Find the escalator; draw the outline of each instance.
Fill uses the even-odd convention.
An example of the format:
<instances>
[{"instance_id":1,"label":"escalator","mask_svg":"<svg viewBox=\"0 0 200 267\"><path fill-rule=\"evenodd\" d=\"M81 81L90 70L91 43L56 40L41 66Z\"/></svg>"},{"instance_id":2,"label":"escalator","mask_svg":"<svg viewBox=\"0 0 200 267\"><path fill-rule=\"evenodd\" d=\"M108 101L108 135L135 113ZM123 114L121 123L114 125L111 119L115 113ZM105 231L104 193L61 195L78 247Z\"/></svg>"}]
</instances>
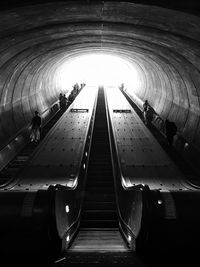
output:
<instances>
[{"instance_id":1,"label":"escalator","mask_svg":"<svg viewBox=\"0 0 200 267\"><path fill-rule=\"evenodd\" d=\"M39 144L37 144L33 142L28 142L28 139L27 141L28 143L25 146L14 158L14 159L9 162L0 172L0 188L2 188L6 187L9 183L13 181L22 168L26 163L29 158L37 146ZM68 102L65 109L59 109L50 120L46 123L42 129L41 136L41 140L42 140L53 126L59 119L63 114L69 106L72 103Z\"/></svg>"},{"instance_id":2,"label":"escalator","mask_svg":"<svg viewBox=\"0 0 200 267\"><path fill-rule=\"evenodd\" d=\"M126 266L132 266L133 262L136 260L121 235L118 225L117 209L115 197L113 174L108 130L104 92L104 88L99 88L97 103L94 126L89 160L85 193L79 231L76 237L71 245L68 249L65 256L66 266L74 266L77 264L87 266L96 263L99 267L108 264L111 266L115 263L126 264Z\"/></svg>"},{"instance_id":3,"label":"escalator","mask_svg":"<svg viewBox=\"0 0 200 267\"><path fill-rule=\"evenodd\" d=\"M190 161L189 163L184 157L182 153L181 147L181 137L179 137L179 142L178 140L179 145L170 147L165 136L163 127L162 126L160 131L160 127L156 126L156 124L154 120L153 120L147 125L146 126L150 131L156 139L161 146L162 148L169 156L185 176L187 178L187 182L191 185L199 189L200 185L199 175L199 171L195 166L195 162ZM143 122L143 120L144 120L142 111L127 92L121 90L122 93L125 97L131 106ZM183 141L185 139L183 138L182 138Z\"/></svg>"}]
</instances>

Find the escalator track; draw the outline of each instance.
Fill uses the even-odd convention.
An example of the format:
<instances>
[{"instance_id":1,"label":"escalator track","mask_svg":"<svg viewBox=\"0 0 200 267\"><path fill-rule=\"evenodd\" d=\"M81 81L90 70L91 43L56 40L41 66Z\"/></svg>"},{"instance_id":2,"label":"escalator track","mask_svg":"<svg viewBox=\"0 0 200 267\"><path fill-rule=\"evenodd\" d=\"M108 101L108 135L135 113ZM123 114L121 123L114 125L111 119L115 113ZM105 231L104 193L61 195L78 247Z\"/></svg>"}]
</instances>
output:
<instances>
[{"instance_id":1,"label":"escalator track","mask_svg":"<svg viewBox=\"0 0 200 267\"><path fill-rule=\"evenodd\" d=\"M157 141L161 146L163 150L167 153L172 160L185 176L186 178L185 182L191 186L195 189L199 189L200 187L199 176L199 172L191 160L189 163L188 160L184 159L183 155L181 155L180 151L176 148L172 146L172 147L169 146L166 138L164 133L155 126L153 121L147 125L146 126L150 131L156 139ZM141 120L145 120L143 118L143 113L131 97L131 96L122 90L121 92L125 97L131 106L140 118Z\"/></svg>"},{"instance_id":2,"label":"escalator track","mask_svg":"<svg viewBox=\"0 0 200 267\"><path fill-rule=\"evenodd\" d=\"M39 144L37 144L33 142L28 142L25 146L14 158L14 159L9 162L0 172L0 189L5 189L6 191L6 186L13 182L18 173L19 173L37 146ZM66 109L59 109L51 119L46 123L42 129L41 136L41 140L42 140L53 126L59 119L63 114L71 103L67 104Z\"/></svg>"},{"instance_id":3,"label":"escalator track","mask_svg":"<svg viewBox=\"0 0 200 267\"><path fill-rule=\"evenodd\" d=\"M82 216L80 222L80 227L77 235L71 245L66 251L65 260L67 266L74 266L75 263L80 265L90 264L95 262L98 266L103 266L108 263L110 267L115 263L122 263L127 266L132 265L135 260L131 251L124 240L119 230L119 226L117 212L117 208L115 196L114 184L110 146L106 112L106 108L105 97L103 88L99 88L97 102L94 126L93 131L91 147L88 166L87 177L84 200L83 203Z\"/></svg>"}]
</instances>

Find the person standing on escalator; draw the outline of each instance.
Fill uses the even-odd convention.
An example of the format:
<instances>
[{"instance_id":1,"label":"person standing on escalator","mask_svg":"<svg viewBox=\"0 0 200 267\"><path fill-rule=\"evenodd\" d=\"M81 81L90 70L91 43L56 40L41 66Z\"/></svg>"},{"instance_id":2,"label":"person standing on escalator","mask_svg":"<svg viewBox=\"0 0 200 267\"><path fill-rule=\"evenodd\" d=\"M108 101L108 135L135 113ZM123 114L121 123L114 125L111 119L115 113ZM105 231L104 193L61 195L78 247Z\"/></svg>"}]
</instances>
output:
<instances>
[{"instance_id":1,"label":"person standing on escalator","mask_svg":"<svg viewBox=\"0 0 200 267\"><path fill-rule=\"evenodd\" d=\"M59 104L61 110L62 108L62 101L63 97L62 93L60 93L59 98Z\"/></svg>"},{"instance_id":2,"label":"person standing on escalator","mask_svg":"<svg viewBox=\"0 0 200 267\"><path fill-rule=\"evenodd\" d=\"M31 124L31 134L30 139L31 137L31 142L38 142L40 139L41 131L41 127L42 121L40 116L38 112L39 111L35 111L35 115L32 119Z\"/></svg>"},{"instance_id":3,"label":"person standing on escalator","mask_svg":"<svg viewBox=\"0 0 200 267\"><path fill-rule=\"evenodd\" d=\"M175 134L176 136L177 131L177 127L175 123L173 121L169 121L167 118L165 121L165 130L166 136L168 143L169 146L172 147L174 139Z\"/></svg>"},{"instance_id":4,"label":"person standing on escalator","mask_svg":"<svg viewBox=\"0 0 200 267\"><path fill-rule=\"evenodd\" d=\"M147 115L149 107L150 107L148 102L146 99L143 105L143 116L145 124L149 123L148 122L147 119Z\"/></svg>"}]
</instances>

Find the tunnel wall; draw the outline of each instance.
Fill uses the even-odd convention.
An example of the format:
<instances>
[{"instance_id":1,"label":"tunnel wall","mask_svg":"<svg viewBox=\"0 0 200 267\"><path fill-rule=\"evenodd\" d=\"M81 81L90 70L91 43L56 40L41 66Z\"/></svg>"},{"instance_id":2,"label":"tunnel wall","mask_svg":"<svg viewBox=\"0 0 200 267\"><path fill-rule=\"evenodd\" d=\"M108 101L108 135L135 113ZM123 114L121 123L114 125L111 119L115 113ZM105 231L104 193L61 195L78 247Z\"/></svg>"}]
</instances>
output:
<instances>
[{"instance_id":1,"label":"tunnel wall","mask_svg":"<svg viewBox=\"0 0 200 267\"><path fill-rule=\"evenodd\" d=\"M163 120L168 119L173 121L177 124L179 132L188 142L193 143L198 147L200 142L199 137L199 121L200 117L198 89L199 87L199 82L198 71L192 66L187 66L189 63L182 60L178 65L174 58L170 59L170 64L162 61L158 57L152 65L150 60L145 65L144 74L146 81L147 79L146 85L135 91L129 93L133 95L136 94L143 102L147 99L150 104ZM186 65L188 69L184 69Z\"/></svg>"},{"instance_id":2,"label":"tunnel wall","mask_svg":"<svg viewBox=\"0 0 200 267\"><path fill-rule=\"evenodd\" d=\"M141 81L139 86L133 92L143 101L147 99L158 114L164 119L174 120L178 127L181 136L198 149L200 144L199 134L200 130L200 105L199 101L200 75L200 49L199 45L200 39L200 18L195 16L173 10L152 6L121 2L103 2L91 4L75 3L71 2L67 3L60 2L8 10L1 12L0 29L1 42L0 49L0 132L1 147L5 146L20 131L29 124L32 116L36 108L44 117L52 104L57 100L60 89L57 84L56 71L63 62L64 57L87 53L100 51L122 56L133 63L138 69Z\"/></svg>"}]
</instances>

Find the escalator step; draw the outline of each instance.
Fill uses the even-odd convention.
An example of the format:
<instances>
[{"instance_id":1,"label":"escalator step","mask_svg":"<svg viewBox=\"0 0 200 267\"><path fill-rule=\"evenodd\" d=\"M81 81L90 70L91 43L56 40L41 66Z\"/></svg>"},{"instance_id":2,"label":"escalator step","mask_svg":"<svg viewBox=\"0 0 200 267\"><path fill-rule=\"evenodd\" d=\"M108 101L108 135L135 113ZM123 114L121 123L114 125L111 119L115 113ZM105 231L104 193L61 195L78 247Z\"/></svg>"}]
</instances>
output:
<instances>
[{"instance_id":1,"label":"escalator step","mask_svg":"<svg viewBox=\"0 0 200 267\"><path fill-rule=\"evenodd\" d=\"M19 168L7 168L6 170L6 174L10 175L16 173L17 170L19 170Z\"/></svg>"},{"instance_id":2,"label":"escalator step","mask_svg":"<svg viewBox=\"0 0 200 267\"><path fill-rule=\"evenodd\" d=\"M0 178L2 182L3 179L7 179L6 180L11 178L12 176L13 175L9 175L5 174L7 175L0 174Z\"/></svg>"},{"instance_id":3,"label":"escalator step","mask_svg":"<svg viewBox=\"0 0 200 267\"><path fill-rule=\"evenodd\" d=\"M99 187L95 185L88 185L87 187L87 191L89 194L94 192L95 193L114 193L114 188L111 186L107 186L106 188L105 184L103 188L103 186Z\"/></svg>"},{"instance_id":4,"label":"escalator step","mask_svg":"<svg viewBox=\"0 0 200 267\"><path fill-rule=\"evenodd\" d=\"M112 180L109 180L105 179L107 180L103 180L97 179L99 180L89 180L91 181L87 184L90 186L92 186L96 187L94 186L99 187L99 186L106 187L111 187L109 186L113 187L113 185L114 185Z\"/></svg>"},{"instance_id":5,"label":"escalator step","mask_svg":"<svg viewBox=\"0 0 200 267\"><path fill-rule=\"evenodd\" d=\"M116 208L116 206L115 202L106 202L100 201L102 202L97 202L91 201L93 202L85 202L84 205L84 209L88 210L87 209L93 210L91 209L108 210L112 210Z\"/></svg>"},{"instance_id":6,"label":"escalator step","mask_svg":"<svg viewBox=\"0 0 200 267\"><path fill-rule=\"evenodd\" d=\"M100 220L102 221L98 220L82 220L80 224L80 227L87 228L114 228L118 227L118 221L116 220Z\"/></svg>"},{"instance_id":7,"label":"escalator step","mask_svg":"<svg viewBox=\"0 0 200 267\"><path fill-rule=\"evenodd\" d=\"M113 196L114 196L114 192L113 188L107 188L106 190L102 190L102 188L100 187L94 190L92 188L88 187L88 189L85 195L87 199L87 196L91 195L91 196L94 200L95 195L97 198L101 195L103 196L101 197L106 197L110 195Z\"/></svg>"},{"instance_id":8,"label":"escalator step","mask_svg":"<svg viewBox=\"0 0 200 267\"><path fill-rule=\"evenodd\" d=\"M89 163L91 164L93 168L103 166L104 169L108 169L109 168L110 170L111 165L112 167L111 162L107 161L103 161L97 160L96 159L91 162Z\"/></svg>"},{"instance_id":9,"label":"escalator step","mask_svg":"<svg viewBox=\"0 0 200 267\"><path fill-rule=\"evenodd\" d=\"M96 181L97 183L96 183L98 186L98 183L103 183L105 182L106 185L107 182L111 182L111 180L113 184L113 178L109 176L106 176L100 175L98 176L88 176L87 181L87 185L91 184L90 183L90 181L93 185Z\"/></svg>"},{"instance_id":10,"label":"escalator step","mask_svg":"<svg viewBox=\"0 0 200 267\"><path fill-rule=\"evenodd\" d=\"M97 220L101 221L108 220L116 220L117 218L117 216L115 210L84 210L83 214L82 215L82 219L85 220Z\"/></svg>"},{"instance_id":11,"label":"escalator step","mask_svg":"<svg viewBox=\"0 0 200 267\"><path fill-rule=\"evenodd\" d=\"M88 176L97 177L97 178L101 176L103 177L101 178L110 177L111 180L112 178L112 172L110 170L106 169L101 169L98 171L97 172L97 168L93 167L95 168L91 168L88 173Z\"/></svg>"},{"instance_id":12,"label":"escalator step","mask_svg":"<svg viewBox=\"0 0 200 267\"><path fill-rule=\"evenodd\" d=\"M103 91L99 89L95 119L89 162L88 167L86 187L85 197L82 214L80 226L86 228L118 228L118 223L116 210L115 197L113 178L112 163L110 153L109 135L108 134L106 114L104 95Z\"/></svg>"},{"instance_id":13,"label":"escalator step","mask_svg":"<svg viewBox=\"0 0 200 267\"><path fill-rule=\"evenodd\" d=\"M27 156L26 156L22 154L21 154L17 156L16 160L22 161L27 159Z\"/></svg>"},{"instance_id":14,"label":"escalator step","mask_svg":"<svg viewBox=\"0 0 200 267\"><path fill-rule=\"evenodd\" d=\"M13 162L12 164L7 167L10 168L18 168L22 166L22 163L20 162L21 163L17 162L19 163Z\"/></svg>"},{"instance_id":15,"label":"escalator step","mask_svg":"<svg viewBox=\"0 0 200 267\"><path fill-rule=\"evenodd\" d=\"M21 165L26 162L27 156L26 158L20 159L16 159L12 162L15 164L17 164Z\"/></svg>"},{"instance_id":16,"label":"escalator step","mask_svg":"<svg viewBox=\"0 0 200 267\"><path fill-rule=\"evenodd\" d=\"M100 194L96 193L92 194L87 194L86 192L86 195L85 200L88 201L86 200L99 201L103 201L101 202L109 201L113 201L114 198L115 200L115 195L113 194Z\"/></svg>"}]
</instances>

